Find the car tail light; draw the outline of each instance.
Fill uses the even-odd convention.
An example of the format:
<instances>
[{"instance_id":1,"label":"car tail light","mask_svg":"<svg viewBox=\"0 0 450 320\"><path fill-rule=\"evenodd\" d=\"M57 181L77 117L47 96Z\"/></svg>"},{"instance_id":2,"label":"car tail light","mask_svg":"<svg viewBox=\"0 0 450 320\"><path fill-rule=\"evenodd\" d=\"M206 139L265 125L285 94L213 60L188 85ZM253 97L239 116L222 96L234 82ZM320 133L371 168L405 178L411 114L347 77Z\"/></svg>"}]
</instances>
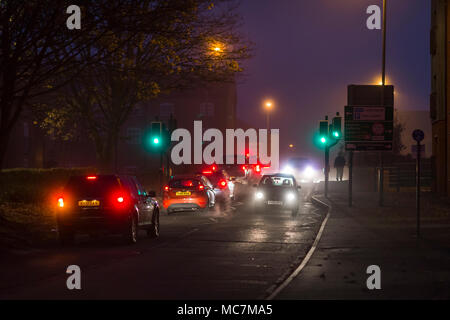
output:
<instances>
[{"instance_id":1,"label":"car tail light","mask_svg":"<svg viewBox=\"0 0 450 320\"><path fill-rule=\"evenodd\" d=\"M212 171L216 171L217 169L217 167L216 166L212 166Z\"/></svg>"},{"instance_id":2,"label":"car tail light","mask_svg":"<svg viewBox=\"0 0 450 320\"><path fill-rule=\"evenodd\" d=\"M219 181L219 184L218 184L221 189L222 187L222 189L227 187L227 181L223 179Z\"/></svg>"},{"instance_id":3,"label":"car tail light","mask_svg":"<svg viewBox=\"0 0 450 320\"><path fill-rule=\"evenodd\" d=\"M117 198L117 202L119 203L123 203L124 201L124 197L120 196L118 197Z\"/></svg>"},{"instance_id":4,"label":"car tail light","mask_svg":"<svg viewBox=\"0 0 450 320\"><path fill-rule=\"evenodd\" d=\"M255 172L260 173L261 172L261 168L259 164L255 166Z\"/></svg>"},{"instance_id":5,"label":"car tail light","mask_svg":"<svg viewBox=\"0 0 450 320\"><path fill-rule=\"evenodd\" d=\"M63 208L64 206L64 200L61 196L59 199L58 197L58 207Z\"/></svg>"},{"instance_id":6,"label":"car tail light","mask_svg":"<svg viewBox=\"0 0 450 320\"><path fill-rule=\"evenodd\" d=\"M199 192L200 191L203 191L205 189L204 185L200 184L198 187Z\"/></svg>"},{"instance_id":7,"label":"car tail light","mask_svg":"<svg viewBox=\"0 0 450 320\"><path fill-rule=\"evenodd\" d=\"M201 172L206 175L211 174L212 174L212 171L208 170L204 170L206 171Z\"/></svg>"},{"instance_id":8,"label":"car tail light","mask_svg":"<svg viewBox=\"0 0 450 320\"><path fill-rule=\"evenodd\" d=\"M164 191L169 191L169 186L165 186L164 189Z\"/></svg>"},{"instance_id":9,"label":"car tail light","mask_svg":"<svg viewBox=\"0 0 450 320\"><path fill-rule=\"evenodd\" d=\"M245 165L240 168L245 172L247 171L247 167Z\"/></svg>"},{"instance_id":10,"label":"car tail light","mask_svg":"<svg viewBox=\"0 0 450 320\"><path fill-rule=\"evenodd\" d=\"M87 176L86 179L89 180L96 180L97 178L97 176Z\"/></svg>"}]
</instances>

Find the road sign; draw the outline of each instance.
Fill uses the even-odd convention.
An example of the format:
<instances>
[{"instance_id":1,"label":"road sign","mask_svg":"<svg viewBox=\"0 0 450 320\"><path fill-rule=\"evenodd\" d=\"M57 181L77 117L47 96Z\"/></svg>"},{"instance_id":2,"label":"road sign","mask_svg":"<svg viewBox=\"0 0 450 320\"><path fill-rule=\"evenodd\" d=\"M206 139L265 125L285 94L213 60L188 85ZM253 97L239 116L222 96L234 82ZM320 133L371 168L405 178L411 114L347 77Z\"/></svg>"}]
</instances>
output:
<instances>
[{"instance_id":1,"label":"road sign","mask_svg":"<svg viewBox=\"0 0 450 320\"><path fill-rule=\"evenodd\" d=\"M424 132L422 130L418 129L417 129L413 131L412 135L414 140L418 142L421 142L424 138Z\"/></svg>"},{"instance_id":2,"label":"road sign","mask_svg":"<svg viewBox=\"0 0 450 320\"><path fill-rule=\"evenodd\" d=\"M393 129L393 107L371 106L345 106L345 142L346 150L351 151L392 151Z\"/></svg>"}]
</instances>

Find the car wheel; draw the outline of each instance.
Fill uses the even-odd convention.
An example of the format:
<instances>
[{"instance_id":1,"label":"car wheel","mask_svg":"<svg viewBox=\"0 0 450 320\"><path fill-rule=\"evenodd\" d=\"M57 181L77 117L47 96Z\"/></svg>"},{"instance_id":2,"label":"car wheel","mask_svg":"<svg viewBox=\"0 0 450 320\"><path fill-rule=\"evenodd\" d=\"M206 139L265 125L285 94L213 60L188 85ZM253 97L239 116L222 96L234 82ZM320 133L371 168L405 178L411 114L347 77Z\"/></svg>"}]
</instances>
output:
<instances>
[{"instance_id":1,"label":"car wheel","mask_svg":"<svg viewBox=\"0 0 450 320\"><path fill-rule=\"evenodd\" d=\"M75 235L74 231L69 228L59 228L59 240L62 246L72 245L73 244L75 239Z\"/></svg>"},{"instance_id":2,"label":"car wheel","mask_svg":"<svg viewBox=\"0 0 450 320\"><path fill-rule=\"evenodd\" d=\"M159 211L158 210L155 214L156 216L151 226L147 231L147 235L152 238L156 238L159 237L160 233L159 215Z\"/></svg>"},{"instance_id":3,"label":"car wheel","mask_svg":"<svg viewBox=\"0 0 450 320\"><path fill-rule=\"evenodd\" d=\"M137 223L137 219L135 214L132 214L127 224L126 231L125 229L124 236L125 242L129 244L133 244L137 242L138 227Z\"/></svg>"}]
</instances>

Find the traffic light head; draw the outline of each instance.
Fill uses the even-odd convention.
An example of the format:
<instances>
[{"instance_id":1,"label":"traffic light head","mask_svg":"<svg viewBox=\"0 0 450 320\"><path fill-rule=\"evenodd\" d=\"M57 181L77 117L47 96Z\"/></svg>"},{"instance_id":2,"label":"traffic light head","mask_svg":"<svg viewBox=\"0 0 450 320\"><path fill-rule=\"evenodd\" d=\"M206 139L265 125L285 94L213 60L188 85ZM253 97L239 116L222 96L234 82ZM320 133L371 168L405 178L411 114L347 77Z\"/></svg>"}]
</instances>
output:
<instances>
[{"instance_id":1,"label":"traffic light head","mask_svg":"<svg viewBox=\"0 0 450 320\"><path fill-rule=\"evenodd\" d=\"M333 118L332 123L332 137L336 139L340 139L342 135L341 127L342 125L342 117L339 116L339 113L337 113L337 116Z\"/></svg>"},{"instance_id":2,"label":"traffic light head","mask_svg":"<svg viewBox=\"0 0 450 320\"><path fill-rule=\"evenodd\" d=\"M150 143L154 146L158 146L161 144L162 140L163 127L162 122L152 122L151 124L151 128Z\"/></svg>"},{"instance_id":3,"label":"traffic light head","mask_svg":"<svg viewBox=\"0 0 450 320\"><path fill-rule=\"evenodd\" d=\"M319 142L323 145L325 145L327 143L328 137L329 128L328 127L329 125L327 120L321 120L319 124Z\"/></svg>"}]
</instances>

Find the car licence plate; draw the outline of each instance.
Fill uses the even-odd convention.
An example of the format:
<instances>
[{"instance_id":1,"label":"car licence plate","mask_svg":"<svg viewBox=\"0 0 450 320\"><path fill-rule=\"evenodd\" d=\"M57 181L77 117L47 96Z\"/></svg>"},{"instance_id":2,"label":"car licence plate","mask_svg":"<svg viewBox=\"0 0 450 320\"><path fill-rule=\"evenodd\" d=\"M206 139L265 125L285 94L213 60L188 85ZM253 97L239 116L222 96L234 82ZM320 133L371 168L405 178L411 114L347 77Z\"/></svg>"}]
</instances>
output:
<instances>
[{"instance_id":1,"label":"car licence plate","mask_svg":"<svg viewBox=\"0 0 450 320\"><path fill-rule=\"evenodd\" d=\"M177 193L176 191L176 196L190 196L191 194L191 192L187 191L178 191Z\"/></svg>"},{"instance_id":2,"label":"car licence plate","mask_svg":"<svg viewBox=\"0 0 450 320\"><path fill-rule=\"evenodd\" d=\"M82 200L77 202L80 207L95 207L100 205L100 201L96 200Z\"/></svg>"},{"instance_id":3,"label":"car licence plate","mask_svg":"<svg viewBox=\"0 0 450 320\"><path fill-rule=\"evenodd\" d=\"M268 205L281 205L284 203L281 201L268 201Z\"/></svg>"}]
</instances>

